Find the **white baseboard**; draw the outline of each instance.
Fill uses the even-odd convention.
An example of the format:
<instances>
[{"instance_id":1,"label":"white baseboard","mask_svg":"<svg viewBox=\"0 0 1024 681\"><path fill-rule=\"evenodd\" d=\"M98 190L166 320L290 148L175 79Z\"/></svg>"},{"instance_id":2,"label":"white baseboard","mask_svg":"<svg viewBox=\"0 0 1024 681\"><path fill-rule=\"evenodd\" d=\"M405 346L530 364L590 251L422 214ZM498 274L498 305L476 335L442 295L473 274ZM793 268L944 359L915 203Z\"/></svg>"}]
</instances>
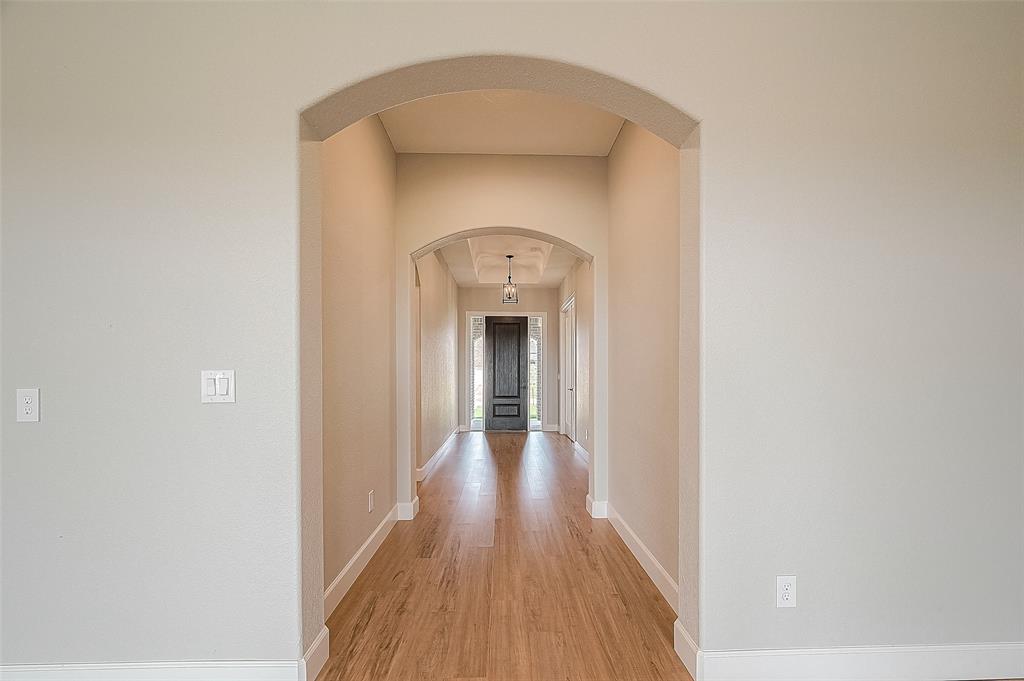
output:
<instances>
[{"instance_id":1,"label":"white baseboard","mask_svg":"<svg viewBox=\"0 0 1024 681\"><path fill-rule=\"evenodd\" d=\"M589 493L586 498L586 509L592 518L608 518L608 501L594 501Z\"/></svg>"},{"instance_id":2,"label":"white baseboard","mask_svg":"<svg viewBox=\"0 0 1024 681\"><path fill-rule=\"evenodd\" d=\"M0 677L5 681L306 681L303 660L228 660L224 661L178 661L25 665L0 665Z\"/></svg>"},{"instance_id":3,"label":"white baseboard","mask_svg":"<svg viewBox=\"0 0 1024 681\"><path fill-rule=\"evenodd\" d=\"M465 424L460 424L459 427L459 431L462 432L469 432L470 430L470 426Z\"/></svg>"},{"instance_id":4,"label":"white baseboard","mask_svg":"<svg viewBox=\"0 0 1024 681\"><path fill-rule=\"evenodd\" d=\"M456 427L445 439L442 443L422 467L417 468L417 473L416 478L417 482L424 480L431 470L443 456L447 453L450 440L460 431L460 427Z\"/></svg>"},{"instance_id":5,"label":"white baseboard","mask_svg":"<svg viewBox=\"0 0 1024 681\"><path fill-rule=\"evenodd\" d=\"M674 648L677 655L683 663L691 677L696 681L700 677L699 660L699 648L693 638L682 625L681 621L677 619L674 624L673 630Z\"/></svg>"},{"instance_id":6,"label":"white baseboard","mask_svg":"<svg viewBox=\"0 0 1024 681\"><path fill-rule=\"evenodd\" d=\"M558 424L547 424L542 426L542 431L547 432L558 432L559 428Z\"/></svg>"},{"instance_id":7,"label":"white baseboard","mask_svg":"<svg viewBox=\"0 0 1024 681\"><path fill-rule=\"evenodd\" d=\"M648 575L678 617L678 584L672 576L662 565L634 531L609 503L608 510L608 517L612 525Z\"/></svg>"},{"instance_id":8,"label":"white baseboard","mask_svg":"<svg viewBox=\"0 0 1024 681\"><path fill-rule=\"evenodd\" d=\"M995 643L933 646L889 646L772 650L699 651L695 681L952 681L959 679L1001 679L1024 678L1024 643Z\"/></svg>"},{"instance_id":9,"label":"white baseboard","mask_svg":"<svg viewBox=\"0 0 1024 681\"><path fill-rule=\"evenodd\" d=\"M325 617L329 618L349 589L396 523L399 505L395 505L356 552L337 576L326 589L324 593L324 609Z\"/></svg>"},{"instance_id":10,"label":"white baseboard","mask_svg":"<svg viewBox=\"0 0 1024 681\"><path fill-rule=\"evenodd\" d=\"M300 681L314 681L325 665L329 657L329 630L325 625L306 651L301 662L301 673L299 677Z\"/></svg>"},{"instance_id":11,"label":"white baseboard","mask_svg":"<svg viewBox=\"0 0 1024 681\"><path fill-rule=\"evenodd\" d=\"M932 646L885 646L802 649L702 651L677 619L674 625L674 650L695 681L954 681L960 679L1024 679L1024 643L1005 643Z\"/></svg>"},{"instance_id":12,"label":"white baseboard","mask_svg":"<svg viewBox=\"0 0 1024 681\"><path fill-rule=\"evenodd\" d=\"M578 443L574 442L573 444L574 448L574 452L581 458L589 465L590 461L590 455L588 451Z\"/></svg>"},{"instance_id":13,"label":"white baseboard","mask_svg":"<svg viewBox=\"0 0 1024 681\"><path fill-rule=\"evenodd\" d=\"M413 520L418 513L420 501L418 496L411 502L399 502L396 507L396 519L402 521Z\"/></svg>"}]
</instances>

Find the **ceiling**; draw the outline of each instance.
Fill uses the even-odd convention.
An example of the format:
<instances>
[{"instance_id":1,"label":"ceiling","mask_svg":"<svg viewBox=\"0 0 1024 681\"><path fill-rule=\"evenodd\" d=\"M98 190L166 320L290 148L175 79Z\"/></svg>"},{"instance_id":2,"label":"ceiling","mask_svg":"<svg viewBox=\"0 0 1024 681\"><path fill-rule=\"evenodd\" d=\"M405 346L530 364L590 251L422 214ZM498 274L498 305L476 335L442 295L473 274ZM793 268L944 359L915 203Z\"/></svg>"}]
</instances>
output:
<instances>
[{"instance_id":1,"label":"ceiling","mask_svg":"<svg viewBox=\"0 0 1024 681\"><path fill-rule=\"evenodd\" d=\"M607 156L623 124L623 118L581 102L556 95L520 90L479 90L423 98L380 112L379 116L397 153L440 153Z\"/></svg>"},{"instance_id":2,"label":"ceiling","mask_svg":"<svg viewBox=\"0 0 1024 681\"><path fill-rule=\"evenodd\" d=\"M514 283L540 287L558 287L577 260L576 256L564 249L545 242L521 236L489 235L460 240L439 250L458 285L464 287L494 286L507 281L508 271L507 254L515 255L512 262L512 278Z\"/></svg>"}]
</instances>

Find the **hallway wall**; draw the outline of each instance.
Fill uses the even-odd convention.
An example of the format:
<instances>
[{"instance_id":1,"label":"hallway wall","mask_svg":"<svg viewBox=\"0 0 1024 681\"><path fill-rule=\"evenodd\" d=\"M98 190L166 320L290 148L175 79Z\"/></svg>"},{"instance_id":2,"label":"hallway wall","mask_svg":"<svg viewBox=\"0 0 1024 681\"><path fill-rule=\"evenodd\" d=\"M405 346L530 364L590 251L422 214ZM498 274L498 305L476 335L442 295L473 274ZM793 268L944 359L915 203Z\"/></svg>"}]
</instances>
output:
<instances>
[{"instance_id":1,"label":"hallway wall","mask_svg":"<svg viewBox=\"0 0 1024 681\"><path fill-rule=\"evenodd\" d=\"M419 370L418 398L419 440L417 447L417 467L423 466L458 426L457 396L457 331L458 289L455 281L439 253L435 251L417 260L418 285Z\"/></svg>"},{"instance_id":2,"label":"hallway wall","mask_svg":"<svg viewBox=\"0 0 1024 681\"><path fill-rule=\"evenodd\" d=\"M679 247L680 251L679 364L679 560L678 575L679 597L677 610L680 625L695 643L700 640L699 624L701 539L700 534L701 504L700 457L701 435L701 307L700 272L701 260L700 237L700 130L698 126L685 141L679 155L680 203Z\"/></svg>"},{"instance_id":3,"label":"hallway wall","mask_svg":"<svg viewBox=\"0 0 1024 681\"><path fill-rule=\"evenodd\" d=\"M543 373L542 426L557 425L559 418L558 404L559 392L558 380L559 368L559 316L558 289L519 286L519 305L503 305L500 299L501 291L500 286L490 287L458 287L458 416L460 425L469 426L469 419L467 398L468 386L467 370L468 366L466 316L467 311L492 313L498 315L519 315L531 312L546 312L547 327L544 331Z\"/></svg>"},{"instance_id":4,"label":"hallway wall","mask_svg":"<svg viewBox=\"0 0 1024 681\"><path fill-rule=\"evenodd\" d=\"M322 143L323 247L323 432L324 582L328 587L395 504L394 373L394 250L395 153L379 119L374 115L338 133ZM367 493L372 489L375 494L375 511L367 513Z\"/></svg>"},{"instance_id":5,"label":"hallway wall","mask_svg":"<svg viewBox=\"0 0 1024 681\"><path fill-rule=\"evenodd\" d=\"M610 442L609 503L645 544L665 570L678 582L679 524L678 504L679 442L678 436L679 302L679 151L648 131L626 121L608 157L610 275L609 280L609 434Z\"/></svg>"},{"instance_id":6,"label":"hallway wall","mask_svg":"<svg viewBox=\"0 0 1024 681\"><path fill-rule=\"evenodd\" d=\"M300 125L300 180L303 188L300 205L299 244L299 275L300 299L298 332L299 340L299 403L300 455L299 468L302 480L311 488L309 493L301 495L300 508L302 635L303 641L313 641L320 632L325 619L324 602L325 581L323 481L323 261L322 144L311 128L303 121Z\"/></svg>"},{"instance_id":7,"label":"hallway wall","mask_svg":"<svg viewBox=\"0 0 1024 681\"><path fill-rule=\"evenodd\" d=\"M461 230L483 227L523 227L558 236L593 254L601 249L607 238L606 160L602 157L463 154L398 154L398 188L397 227L401 238L414 245L409 252L425 245L435 238Z\"/></svg>"}]
</instances>

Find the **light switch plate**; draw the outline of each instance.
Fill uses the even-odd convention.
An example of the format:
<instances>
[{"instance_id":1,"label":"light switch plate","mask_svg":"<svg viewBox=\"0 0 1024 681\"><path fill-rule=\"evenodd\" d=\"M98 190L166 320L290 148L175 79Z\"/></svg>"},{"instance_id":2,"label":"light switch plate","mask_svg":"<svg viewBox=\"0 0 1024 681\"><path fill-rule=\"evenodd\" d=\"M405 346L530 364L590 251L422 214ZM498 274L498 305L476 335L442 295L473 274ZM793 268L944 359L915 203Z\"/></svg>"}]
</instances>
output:
<instances>
[{"instance_id":1,"label":"light switch plate","mask_svg":"<svg viewBox=\"0 0 1024 681\"><path fill-rule=\"evenodd\" d=\"M235 370L203 370L201 374L201 403L235 403Z\"/></svg>"},{"instance_id":2,"label":"light switch plate","mask_svg":"<svg viewBox=\"0 0 1024 681\"><path fill-rule=\"evenodd\" d=\"M39 388L32 388L26 389L20 388L16 390L17 413L16 422L37 422L40 420L39 415Z\"/></svg>"}]
</instances>

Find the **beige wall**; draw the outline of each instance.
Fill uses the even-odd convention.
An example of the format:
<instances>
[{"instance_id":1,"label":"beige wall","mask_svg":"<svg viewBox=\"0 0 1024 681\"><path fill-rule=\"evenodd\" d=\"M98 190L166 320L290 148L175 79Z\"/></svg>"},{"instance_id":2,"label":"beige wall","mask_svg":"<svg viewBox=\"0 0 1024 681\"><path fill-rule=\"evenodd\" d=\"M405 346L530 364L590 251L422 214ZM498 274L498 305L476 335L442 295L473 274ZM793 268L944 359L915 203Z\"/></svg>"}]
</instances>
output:
<instances>
[{"instance_id":1,"label":"beige wall","mask_svg":"<svg viewBox=\"0 0 1024 681\"><path fill-rule=\"evenodd\" d=\"M483 227L524 227L560 237L593 254L602 249L606 239L606 160L602 157L536 156L465 154L399 154L398 159L399 204L397 210L399 236L409 253L439 238L461 230Z\"/></svg>"},{"instance_id":2,"label":"beige wall","mask_svg":"<svg viewBox=\"0 0 1024 681\"><path fill-rule=\"evenodd\" d=\"M518 287L519 304L514 306L501 304L501 286L491 287L458 287L458 387L459 403L458 410L459 424L469 427L469 414L467 401L468 381L467 375L468 361L466 346L467 342L466 312L482 312L500 315L519 315L537 312L546 312L546 327L544 331L543 374L543 426L558 426L558 413L559 336L559 317L558 288Z\"/></svg>"},{"instance_id":3,"label":"beige wall","mask_svg":"<svg viewBox=\"0 0 1024 681\"><path fill-rule=\"evenodd\" d=\"M297 113L334 90L398 66L460 54L518 53L584 65L648 89L701 119L702 451L702 648L727 649L1024 641L1023 395L1024 291L1022 87L1024 6L1020 3L780 3L764 3L541 4L167 3L4 3L2 9L2 386L2 649L10 663L199 659L295 659L300 653L299 227L300 197ZM196 374L207 367L236 369L239 399L235 405L200 405ZM42 388L41 423L13 424L15 387ZM800 607L781 613L772 602L775 574L800 576ZM146 394L119 402L113 419L109 396L123 394L126 366ZM454 226L438 219L411 236L409 252ZM566 234L551 220L538 228Z\"/></svg>"},{"instance_id":4,"label":"beige wall","mask_svg":"<svg viewBox=\"0 0 1024 681\"><path fill-rule=\"evenodd\" d=\"M609 225L609 417L609 502L674 579L678 579L678 489L679 245L679 165L678 150L645 130L626 121L608 157Z\"/></svg>"},{"instance_id":5,"label":"beige wall","mask_svg":"<svg viewBox=\"0 0 1024 681\"><path fill-rule=\"evenodd\" d=\"M442 258L435 251L417 261L419 348L419 439L417 449L417 467L422 467L458 426L457 403L456 368L458 288Z\"/></svg>"},{"instance_id":6,"label":"beige wall","mask_svg":"<svg viewBox=\"0 0 1024 681\"><path fill-rule=\"evenodd\" d=\"M355 124L325 141L322 146L323 244L323 363L324 529L325 583L329 585L395 504L394 380L394 259L395 154L380 121L374 116ZM367 513L367 493L375 491L375 511Z\"/></svg>"},{"instance_id":7,"label":"beige wall","mask_svg":"<svg viewBox=\"0 0 1024 681\"><path fill-rule=\"evenodd\" d=\"M700 563L700 404L701 386L700 363L700 259L700 129L697 128L684 143L679 156L680 248L679 283L679 480L679 562L678 575L679 597L677 611L681 625L693 641L699 641Z\"/></svg>"},{"instance_id":8,"label":"beige wall","mask_svg":"<svg viewBox=\"0 0 1024 681\"><path fill-rule=\"evenodd\" d=\"M324 577L323 446L323 325L322 236L321 143L304 122L300 126L300 181L303 187L300 208L299 261L300 307L299 313L300 471L304 484L315 485L314 493L301 495L301 558L302 644L313 641L320 632L324 619Z\"/></svg>"}]
</instances>

